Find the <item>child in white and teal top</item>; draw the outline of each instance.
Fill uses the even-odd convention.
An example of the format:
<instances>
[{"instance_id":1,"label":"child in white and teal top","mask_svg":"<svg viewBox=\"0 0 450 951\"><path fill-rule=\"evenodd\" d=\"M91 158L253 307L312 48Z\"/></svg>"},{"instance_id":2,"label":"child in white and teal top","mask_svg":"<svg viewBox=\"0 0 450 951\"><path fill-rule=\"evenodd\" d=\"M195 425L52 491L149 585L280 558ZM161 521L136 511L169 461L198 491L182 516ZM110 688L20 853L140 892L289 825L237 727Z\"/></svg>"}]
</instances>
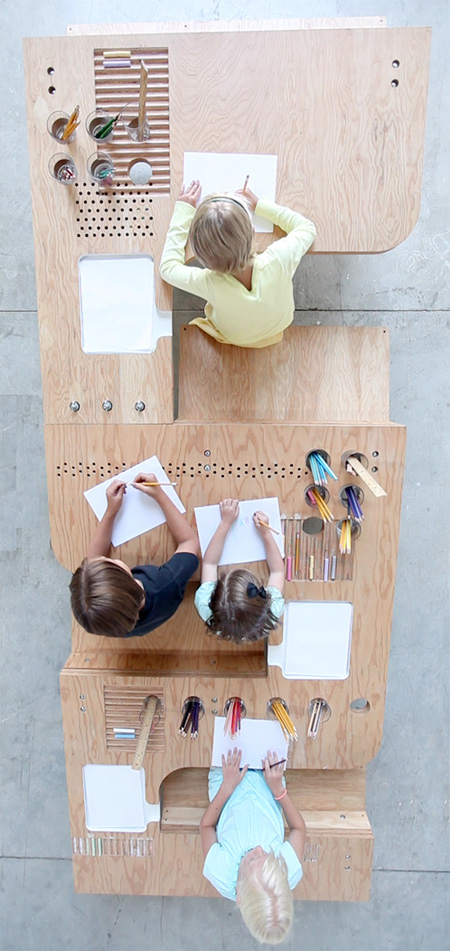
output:
<instances>
[{"instance_id":1,"label":"child in white and teal top","mask_svg":"<svg viewBox=\"0 0 450 951\"><path fill-rule=\"evenodd\" d=\"M257 511L252 519L261 533L264 544L269 571L268 586L264 588L254 574L245 568L231 569L218 578L218 566L227 534L239 513L239 500L226 499L220 503L221 521L206 550L202 565L201 584L195 595L195 607L206 624L208 633L238 643L266 638L278 626L278 622L284 611L285 603L283 596L284 584L284 562L272 533L263 523L268 523L268 517L263 511Z\"/></svg>"}]
</instances>

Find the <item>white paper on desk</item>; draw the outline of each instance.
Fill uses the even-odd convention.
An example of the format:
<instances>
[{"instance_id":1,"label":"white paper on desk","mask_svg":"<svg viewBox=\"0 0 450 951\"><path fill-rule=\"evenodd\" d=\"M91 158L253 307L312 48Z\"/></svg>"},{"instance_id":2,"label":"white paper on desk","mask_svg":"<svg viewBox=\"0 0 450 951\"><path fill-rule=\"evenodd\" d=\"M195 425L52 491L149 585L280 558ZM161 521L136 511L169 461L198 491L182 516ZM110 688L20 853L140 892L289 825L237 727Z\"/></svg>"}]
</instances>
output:
<instances>
[{"instance_id":1,"label":"white paper on desk","mask_svg":"<svg viewBox=\"0 0 450 951\"><path fill-rule=\"evenodd\" d=\"M248 764L253 769L262 769L262 759L266 758L268 750L275 751L279 759L287 758L288 742L285 738L280 724L277 720L259 719L252 719L246 718L241 721L241 731L232 739L228 736L224 736L225 717L215 717L212 757L212 766L222 766L221 754L227 756L229 749L233 750L235 746L242 751L241 766Z\"/></svg>"},{"instance_id":2,"label":"white paper on desk","mask_svg":"<svg viewBox=\"0 0 450 951\"><path fill-rule=\"evenodd\" d=\"M152 316L154 309L154 261L149 255L85 255L79 259L79 277L82 350L87 353L114 353L149 352L156 346L152 341Z\"/></svg>"},{"instance_id":3,"label":"white paper on desk","mask_svg":"<svg viewBox=\"0 0 450 951\"><path fill-rule=\"evenodd\" d=\"M280 533L274 536L282 556L284 556L284 539L281 533L281 524L278 497L240 501L238 517L231 527L226 537L222 554L218 564L227 565L266 560L266 555L263 540L260 532L256 527L253 521L253 514L259 510L265 512L268 516L268 524ZM194 508L202 555L203 557L207 547L221 520L220 507L216 505L198 507Z\"/></svg>"},{"instance_id":4,"label":"white paper on desk","mask_svg":"<svg viewBox=\"0 0 450 951\"><path fill-rule=\"evenodd\" d=\"M144 832L149 821L160 821L160 805L147 803L145 793L145 769L134 770L128 765L118 765L88 764L83 767L83 782L86 826L89 831L122 832Z\"/></svg>"},{"instance_id":5,"label":"white paper on desk","mask_svg":"<svg viewBox=\"0 0 450 951\"><path fill-rule=\"evenodd\" d=\"M353 607L351 602L333 602L323 601L311 602L289 601L286 606L283 623L283 639L281 645L268 645L268 665L280 665L285 679L326 680L344 680L349 676L352 633Z\"/></svg>"},{"instance_id":6,"label":"white paper on desk","mask_svg":"<svg viewBox=\"0 0 450 951\"><path fill-rule=\"evenodd\" d=\"M115 519L112 535L112 545L116 547L164 523L166 519L158 503L141 491L128 485L121 508ZM115 476L84 492L84 496L100 521L107 508L106 491L107 487L116 479L131 483L140 472L154 473L160 482L170 482L157 456L152 456L127 470L118 472ZM163 490L181 512L187 511L173 487L164 485Z\"/></svg>"},{"instance_id":7,"label":"white paper on desk","mask_svg":"<svg viewBox=\"0 0 450 951\"><path fill-rule=\"evenodd\" d=\"M243 188L247 175L250 175L248 186L256 195L275 201L276 191L277 164L278 156L269 154L210 153L205 152L184 152L184 182L187 186L192 180L200 180L202 187L202 199L214 193L231 193ZM253 215L255 231L261 233L273 233L273 224L266 219Z\"/></svg>"}]
</instances>

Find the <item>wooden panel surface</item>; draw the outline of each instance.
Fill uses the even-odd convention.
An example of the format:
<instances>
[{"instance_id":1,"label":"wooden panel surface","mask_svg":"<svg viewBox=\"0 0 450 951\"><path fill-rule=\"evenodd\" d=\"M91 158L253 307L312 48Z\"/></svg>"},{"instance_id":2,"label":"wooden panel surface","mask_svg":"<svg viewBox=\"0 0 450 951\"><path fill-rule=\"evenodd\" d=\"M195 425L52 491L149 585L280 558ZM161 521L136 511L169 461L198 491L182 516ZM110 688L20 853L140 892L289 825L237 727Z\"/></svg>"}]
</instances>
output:
<instances>
[{"instance_id":1,"label":"wooden panel surface","mask_svg":"<svg viewBox=\"0 0 450 951\"><path fill-rule=\"evenodd\" d=\"M385 328L349 327L309 327L292 326L287 329L280 344L261 350L222 345L195 326L182 326L180 333L179 394L179 419L220 421L281 420L296 422L329 421L385 422L389 420L389 334Z\"/></svg>"},{"instance_id":2,"label":"wooden panel surface","mask_svg":"<svg viewBox=\"0 0 450 951\"><path fill-rule=\"evenodd\" d=\"M67 35L79 36L100 34L107 36L118 36L132 34L149 33L222 32L290 30L302 29L311 30L323 29L374 28L386 26L386 17L379 16L367 17L307 18L241 20L227 20L175 22L171 21L140 23L98 24L68 24L67 29Z\"/></svg>"},{"instance_id":3,"label":"wooden panel surface","mask_svg":"<svg viewBox=\"0 0 450 951\"><path fill-rule=\"evenodd\" d=\"M172 419L172 382L170 340L163 338L154 353L132 357L88 355L81 351L77 263L81 254L150 253L158 266L175 198L181 183L184 150L278 153L278 200L308 214L318 226L314 252L374 253L395 246L410 233L419 212L430 36L428 29L373 29L287 30L217 33L149 33L149 46L168 49L171 162L171 194L152 197L151 184L136 192L130 187L99 189L86 176L86 160L93 150L83 122L95 105L94 50L111 47L111 37L81 36L25 40L26 89L45 416L47 422L158 422ZM80 172L75 186L63 187L49 176L48 161L61 148L46 132L47 117L56 109L70 110L79 102L82 121L73 144L67 146ZM171 310L172 291L156 276L156 304L162 310ZM146 47L145 34L126 35L130 49ZM145 420L139 419L133 404L141 399L146 403ZM130 214L133 198L146 210L144 216ZM101 409L104 398L113 401L113 412L108 415ZM81 403L79 418L68 409L72 399ZM258 236L258 249L265 248L274 236ZM253 121L249 124L247 102L252 100ZM246 63L244 99L240 72Z\"/></svg>"}]
</instances>

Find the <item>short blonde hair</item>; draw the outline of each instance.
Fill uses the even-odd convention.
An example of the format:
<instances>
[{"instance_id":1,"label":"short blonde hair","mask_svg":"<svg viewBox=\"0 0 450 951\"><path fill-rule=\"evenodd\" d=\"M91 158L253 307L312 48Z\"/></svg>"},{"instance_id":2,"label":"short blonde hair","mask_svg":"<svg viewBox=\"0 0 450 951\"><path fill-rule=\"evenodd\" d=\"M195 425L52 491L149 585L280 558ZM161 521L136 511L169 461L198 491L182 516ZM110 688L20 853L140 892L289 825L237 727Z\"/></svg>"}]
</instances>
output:
<instances>
[{"instance_id":1,"label":"short blonde hair","mask_svg":"<svg viewBox=\"0 0 450 951\"><path fill-rule=\"evenodd\" d=\"M288 880L288 869L283 856L276 856L272 850L263 864L259 868L243 870L238 881L239 907L244 921L253 937L261 943L279 944L286 938L292 925L294 909L292 895Z\"/></svg>"},{"instance_id":2,"label":"short blonde hair","mask_svg":"<svg viewBox=\"0 0 450 951\"><path fill-rule=\"evenodd\" d=\"M249 265L254 257L253 246L253 227L249 212L239 200L229 196L209 196L200 203L190 227L189 238L195 257L207 268L222 273L240 272Z\"/></svg>"}]
</instances>

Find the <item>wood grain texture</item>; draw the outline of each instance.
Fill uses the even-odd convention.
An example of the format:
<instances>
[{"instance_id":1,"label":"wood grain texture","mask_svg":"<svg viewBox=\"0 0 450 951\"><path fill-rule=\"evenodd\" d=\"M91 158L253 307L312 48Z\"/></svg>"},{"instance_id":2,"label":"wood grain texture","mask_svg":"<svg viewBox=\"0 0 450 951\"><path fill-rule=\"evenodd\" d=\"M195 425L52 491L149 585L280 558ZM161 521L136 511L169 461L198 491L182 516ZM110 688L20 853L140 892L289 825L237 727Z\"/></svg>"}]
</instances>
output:
<instances>
[{"instance_id":1,"label":"wood grain texture","mask_svg":"<svg viewBox=\"0 0 450 951\"><path fill-rule=\"evenodd\" d=\"M262 420L282 420L295 422L330 421L342 422L355 421L383 422L389 420L389 334L385 328L349 327L309 327L289 326L280 344L261 350L222 345L195 326L183 326L180 331L179 420L237 421Z\"/></svg>"},{"instance_id":2,"label":"wood grain texture","mask_svg":"<svg viewBox=\"0 0 450 951\"><path fill-rule=\"evenodd\" d=\"M386 27L386 17L372 17L303 18L275 19L194 21L180 22L169 21L142 23L97 24L68 24L66 34L74 36L83 36L100 34L106 36L118 36L130 34L136 34L202 32L225 32L289 30L306 29L304 30L362 28L366 27L373 28Z\"/></svg>"}]
</instances>

